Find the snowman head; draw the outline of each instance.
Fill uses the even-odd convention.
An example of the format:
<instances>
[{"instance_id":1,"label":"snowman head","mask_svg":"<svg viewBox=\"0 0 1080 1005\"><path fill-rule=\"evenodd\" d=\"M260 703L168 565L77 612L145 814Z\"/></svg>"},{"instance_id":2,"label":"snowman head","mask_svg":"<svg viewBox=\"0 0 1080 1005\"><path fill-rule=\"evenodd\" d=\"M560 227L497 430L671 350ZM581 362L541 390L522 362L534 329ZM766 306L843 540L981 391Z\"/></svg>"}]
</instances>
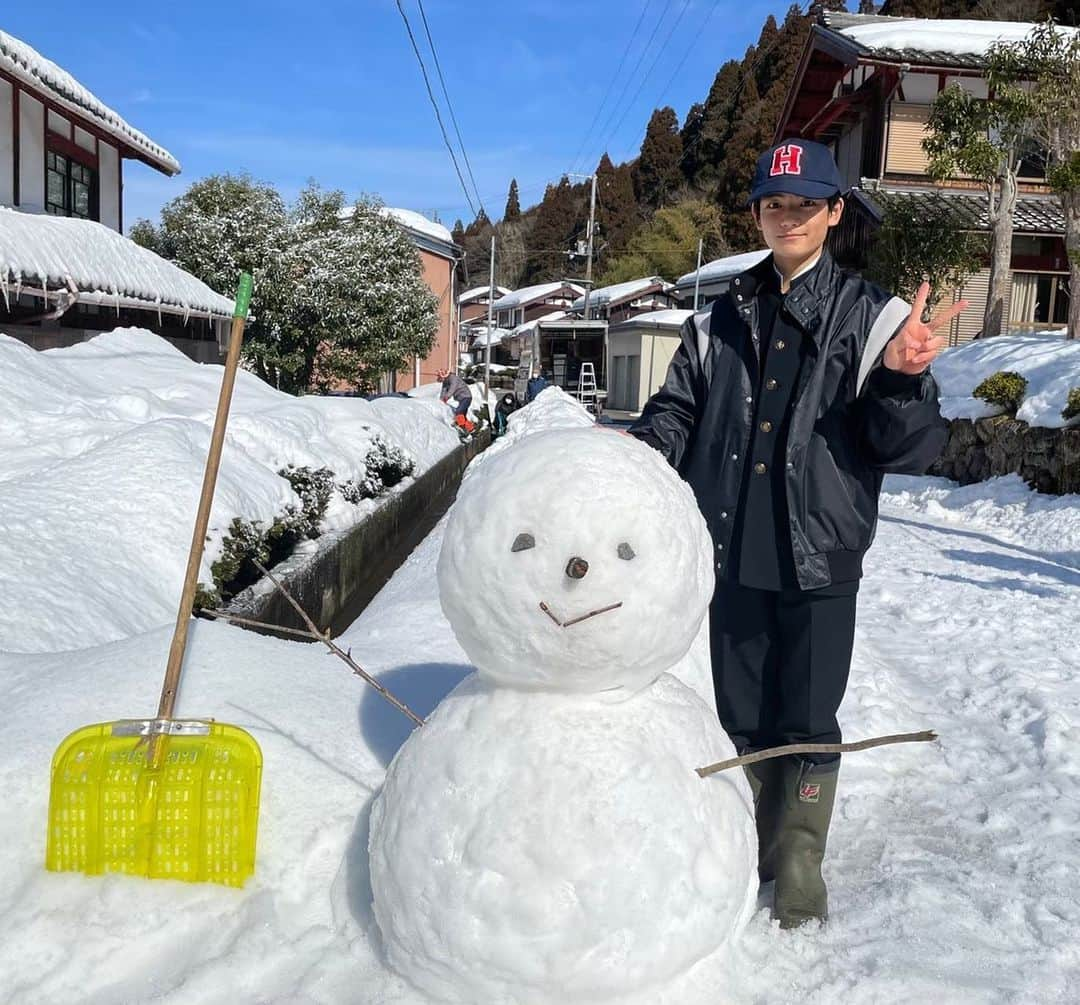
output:
<instances>
[{"instance_id":1,"label":"snowman head","mask_svg":"<svg viewBox=\"0 0 1080 1005\"><path fill-rule=\"evenodd\" d=\"M713 592L712 546L691 490L653 449L630 437L590 427L537 433L483 461L464 482L448 521L437 568L442 608L460 643L481 674L499 684L626 697L646 686L685 655L697 633Z\"/></svg>"}]
</instances>

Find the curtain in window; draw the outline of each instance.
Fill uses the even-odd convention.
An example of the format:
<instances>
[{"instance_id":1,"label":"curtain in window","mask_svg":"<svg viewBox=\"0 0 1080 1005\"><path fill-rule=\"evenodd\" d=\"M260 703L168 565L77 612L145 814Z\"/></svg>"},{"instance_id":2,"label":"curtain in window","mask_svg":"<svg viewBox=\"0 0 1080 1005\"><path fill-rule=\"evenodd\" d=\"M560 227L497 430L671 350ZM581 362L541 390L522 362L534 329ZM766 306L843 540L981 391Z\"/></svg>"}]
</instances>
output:
<instances>
[{"instance_id":1,"label":"curtain in window","mask_svg":"<svg viewBox=\"0 0 1080 1005\"><path fill-rule=\"evenodd\" d=\"M1037 300L1038 275L1030 273L1014 273L1010 303L1009 322L1011 327L1020 327L1033 324L1035 319L1035 312Z\"/></svg>"}]
</instances>

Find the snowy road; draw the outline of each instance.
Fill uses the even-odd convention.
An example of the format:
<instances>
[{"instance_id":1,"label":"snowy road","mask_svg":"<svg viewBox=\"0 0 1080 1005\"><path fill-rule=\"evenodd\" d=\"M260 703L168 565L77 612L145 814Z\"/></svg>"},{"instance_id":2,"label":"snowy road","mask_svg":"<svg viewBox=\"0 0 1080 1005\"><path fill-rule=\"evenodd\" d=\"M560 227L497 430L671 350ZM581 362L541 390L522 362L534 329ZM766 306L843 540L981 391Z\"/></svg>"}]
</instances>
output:
<instances>
[{"instance_id":1,"label":"snowy road","mask_svg":"<svg viewBox=\"0 0 1080 1005\"><path fill-rule=\"evenodd\" d=\"M1078 1000L1080 911L1080 683L1077 664L1080 632L1074 612L1080 599L1080 571L1051 553L1032 550L1007 529L944 522L902 506L886 505L861 593L853 677L841 715L847 739L931 726L942 735L938 746L893 747L847 757L827 860L833 919L825 933L778 935L759 912L746 939L743 978L753 992L732 1001L899 1002L1074 1002Z\"/></svg>"}]
</instances>

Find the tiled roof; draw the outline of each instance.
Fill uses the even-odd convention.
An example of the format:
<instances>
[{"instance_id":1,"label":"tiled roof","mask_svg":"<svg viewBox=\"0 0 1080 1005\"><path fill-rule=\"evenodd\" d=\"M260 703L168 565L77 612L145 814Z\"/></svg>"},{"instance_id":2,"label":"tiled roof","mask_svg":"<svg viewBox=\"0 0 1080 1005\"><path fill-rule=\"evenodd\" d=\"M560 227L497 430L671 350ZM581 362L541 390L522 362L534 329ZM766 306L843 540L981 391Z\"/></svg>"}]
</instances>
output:
<instances>
[{"instance_id":1,"label":"tiled roof","mask_svg":"<svg viewBox=\"0 0 1080 1005\"><path fill-rule=\"evenodd\" d=\"M989 48L997 42L1012 43L1024 38L1033 30L1034 24L1020 22L913 18L826 12L823 17L825 30L841 38L861 55L898 63L971 69L985 68Z\"/></svg>"},{"instance_id":2,"label":"tiled roof","mask_svg":"<svg viewBox=\"0 0 1080 1005\"><path fill-rule=\"evenodd\" d=\"M916 200L918 205L932 211L943 209L953 217L958 228L966 230L988 230L987 199L984 193L924 188L915 189L868 185L864 181L864 187L853 189L852 194L880 216L882 210L895 200ZM1058 198L1047 195L1030 195L1018 197L1014 219L1014 230L1018 233L1035 233L1062 234L1064 230L1064 216Z\"/></svg>"}]
</instances>

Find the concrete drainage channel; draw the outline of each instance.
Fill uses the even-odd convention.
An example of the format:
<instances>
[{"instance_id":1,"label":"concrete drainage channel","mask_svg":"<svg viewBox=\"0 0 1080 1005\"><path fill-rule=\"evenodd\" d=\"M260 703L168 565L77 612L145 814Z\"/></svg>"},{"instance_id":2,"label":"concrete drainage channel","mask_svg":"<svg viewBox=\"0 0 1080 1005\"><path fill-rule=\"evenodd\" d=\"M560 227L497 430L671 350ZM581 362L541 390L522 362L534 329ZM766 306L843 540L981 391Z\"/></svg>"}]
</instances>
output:
<instances>
[{"instance_id":1,"label":"concrete drainage channel","mask_svg":"<svg viewBox=\"0 0 1080 1005\"><path fill-rule=\"evenodd\" d=\"M339 634L354 621L412 551L434 527L454 501L464 470L474 457L491 443L490 432L486 429L442 459L403 490L389 497L361 523L338 534L321 537L315 554L294 555L272 569L318 626L329 627L332 635ZM241 617L290 628L306 627L283 595L265 580L239 593L224 610Z\"/></svg>"}]
</instances>

